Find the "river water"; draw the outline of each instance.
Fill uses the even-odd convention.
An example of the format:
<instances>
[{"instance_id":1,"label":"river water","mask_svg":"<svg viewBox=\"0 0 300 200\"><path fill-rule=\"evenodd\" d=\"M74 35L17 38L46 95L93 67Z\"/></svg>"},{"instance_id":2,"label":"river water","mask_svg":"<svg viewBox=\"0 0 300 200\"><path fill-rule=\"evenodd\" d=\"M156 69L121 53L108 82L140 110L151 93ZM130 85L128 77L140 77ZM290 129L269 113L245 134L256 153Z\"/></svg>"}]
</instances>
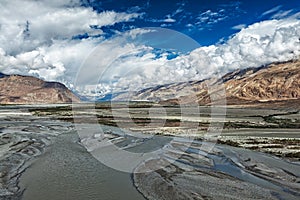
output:
<instances>
[{"instance_id":1,"label":"river water","mask_svg":"<svg viewBox=\"0 0 300 200\"><path fill-rule=\"evenodd\" d=\"M74 131L73 133L63 134L59 136L53 144L48 148L46 152L35 161L30 168L28 168L21 178L20 181L21 188L25 189L22 199L27 200L72 200L100 200L98 199L111 200L123 199L140 200L145 199L135 188L131 179L131 174L117 171L102 164L98 161L82 147L76 143L78 140L78 136Z\"/></svg>"},{"instance_id":2,"label":"river water","mask_svg":"<svg viewBox=\"0 0 300 200\"><path fill-rule=\"evenodd\" d=\"M85 148L78 144L79 139L78 134L74 131L71 132L62 134L56 138L52 145L47 149L45 153L36 159L20 178L20 185L23 190L24 188L23 199L26 200L40 199L45 200L80 200L84 199L93 200L99 199L110 200L128 199L133 200L139 200L146 199L137 190L133 184L132 174L118 171L106 166L94 158ZM247 172L238 165L232 162L232 160L238 160L239 154L247 155L250 159L258 159L258 161L282 169L284 169L300 178L300 166L297 164L292 164L267 155L246 150L219 145L217 145L222 154L209 154L206 156L213 161L214 165L211 170L216 170L241 180L252 183L256 185L276 191L277 195L279 199L297 199L300 195L299 193L292 195L288 189L280 186L262 178L253 175ZM132 151L146 151L157 147L161 147L171 141L169 137L155 136L148 140L131 148ZM120 146L126 146L137 143L133 136L128 136L124 141L119 143ZM185 152L201 155L203 152L197 149L190 147ZM119 132L115 127L109 127L115 132ZM180 142L184 143L184 139Z\"/></svg>"}]
</instances>

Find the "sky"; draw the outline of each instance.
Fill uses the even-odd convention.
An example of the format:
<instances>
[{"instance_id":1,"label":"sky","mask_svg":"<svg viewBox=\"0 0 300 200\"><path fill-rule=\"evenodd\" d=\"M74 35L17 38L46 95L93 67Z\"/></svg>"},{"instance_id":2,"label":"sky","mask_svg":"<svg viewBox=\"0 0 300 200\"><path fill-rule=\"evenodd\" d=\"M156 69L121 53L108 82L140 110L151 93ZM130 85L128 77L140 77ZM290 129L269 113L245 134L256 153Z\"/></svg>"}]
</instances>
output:
<instances>
[{"instance_id":1,"label":"sky","mask_svg":"<svg viewBox=\"0 0 300 200\"><path fill-rule=\"evenodd\" d=\"M175 0L171 1L151 0L109 0L105 1L89 0L0 0L0 69L2 73L13 74L32 75L48 81L60 81L73 90L83 95L90 96L97 96L131 90L136 90L161 84L204 79L216 75L220 76L233 70L264 65L274 62L285 61L298 58L300 54L300 4L298 0L263 0L244 1L206 0Z\"/></svg>"}]
</instances>

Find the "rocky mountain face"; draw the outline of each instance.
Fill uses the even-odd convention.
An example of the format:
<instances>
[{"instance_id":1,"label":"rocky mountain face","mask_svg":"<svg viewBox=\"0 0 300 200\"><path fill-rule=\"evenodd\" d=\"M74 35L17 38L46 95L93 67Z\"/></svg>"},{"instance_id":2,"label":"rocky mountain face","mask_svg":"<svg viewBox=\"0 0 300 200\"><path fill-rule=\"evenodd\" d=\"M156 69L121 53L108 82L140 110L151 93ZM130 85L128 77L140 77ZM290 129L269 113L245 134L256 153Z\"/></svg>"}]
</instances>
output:
<instances>
[{"instance_id":1,"label":"rocky mountain face","mask_svg":"<svg viewBox=\"0 0 300 200\"><path fill-rule=\"evenodd\" d=\"M80 102L79 98L75 95L64 85L60 83L56 82L47 82L37 78L29 76L14 75L10 75L0 74L0 104L40 104L63 103Z\"/></svg>"},{"instance_id":2,"label":"rocky mountain face","mask_svg":"<svg viewBox=\"0 0 300 200\"><path fill-rule=\"evenodd\" d=\"M257 103L298 100L300 99L300 60L299 60L282 63L275 63L265 66L257 68L250 68L242 70L237 70L225 75L220 79L210 79L199 81L192 81L188 82L164 85L145 89L134 94L131 98L131 100L146 100L167 103L172 103L176 104L181 103L192 103L197 102L201 105L206 105L226 100L227 104L252 104ZM124 100L124 96L120 95L115 98L115 100Z\"/></svg>"}]
</instances>

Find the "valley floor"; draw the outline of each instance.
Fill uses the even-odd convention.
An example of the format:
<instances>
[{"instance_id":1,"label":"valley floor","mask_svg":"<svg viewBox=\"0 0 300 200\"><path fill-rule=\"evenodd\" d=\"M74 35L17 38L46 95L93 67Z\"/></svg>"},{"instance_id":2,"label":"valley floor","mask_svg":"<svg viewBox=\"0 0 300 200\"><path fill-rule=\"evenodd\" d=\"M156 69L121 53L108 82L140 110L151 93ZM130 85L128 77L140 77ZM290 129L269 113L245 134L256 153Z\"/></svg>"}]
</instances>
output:
<instances>
[{"instance_id":1,"label":"valley floor","mask_svg":"<svg viewBox=\"0 0 300 200\"><path fill-rule=\"evenodd\" d=\"M76 125L89 124L87 125L99 124L115 131L106 131L103 139L110 141L123 149L143 149L145 145L158 145L165 140L160 138L172 138L171 142L164 144L162 157L149 159L134 168L133 178L135 187L148 199L237 199L241 197L245 199L261 198L268 199L296 199L300 196L299 192L300 186L300 134L299 111L294 109L282 109L227 107L225 116L222 108L213 110L209 107L199 107L195 111L194 107L165 106L149 103L132 103L128 105L124 103L112 104L108 103L90 104L62 105L26 106L2 106L0 112L1 121L0 148L0 199L20 199L23 192L18 185L21 174L30 166L32 161L39 157L58 135L76 131ZM97 133L91 133L92 142L100 140ZM117 129L129 131L129 135L121 135ZM135 134L144 134L147 139L136 138ZM89 144L89 138L85 140L81 138L82 145ZM158 168L163 163L168 163L165 168Z\"/></svg>"},{"instance_id":2,"label":"valley floor","mask_svg":"<svg viewBox=\"0 0 300 200\"><path fill-rule=\"evenodd\" d=\"M36 115L43 116L59 115L59 119L73 122L75 117L75 123L90 122L119 127L132 131L146 133L144 134L186 137L198 140L217 140L218 143L232 146L245 148L257 151L268 153L295 161L300 161L300 111L294 108L271 108L236 106L227 106L227 108L212 108L208 106L192 107L169 106L149 103L145 102L135 102L128 105L124 103L117 103L113 104L107 103L100 103L95 105L79 104L70 111L70 107L63 107L57 110L50 109L33 109L31 112ZM214 129L218 131L210 131Z\"/></svg>"}]
</instances>

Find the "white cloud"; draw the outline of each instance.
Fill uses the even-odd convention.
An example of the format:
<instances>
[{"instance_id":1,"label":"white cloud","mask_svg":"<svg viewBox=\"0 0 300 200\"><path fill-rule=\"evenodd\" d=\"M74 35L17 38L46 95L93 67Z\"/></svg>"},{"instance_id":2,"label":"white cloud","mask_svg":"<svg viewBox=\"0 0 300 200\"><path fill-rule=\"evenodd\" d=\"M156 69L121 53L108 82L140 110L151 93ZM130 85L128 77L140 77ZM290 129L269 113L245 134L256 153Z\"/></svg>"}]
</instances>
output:
<instances>
[{"instance_id":1,"label":"white cloud","mask_svg":"<svg viewBox=\"0 0 300 200\"><path fill-rule=\"evenodd\" d=\"M236 30L240 30L246 27L246 24L238 24L240 25L233 26L232 29Z\"/></svg>"},{"instance_id":2,"label":"white cloud","mask_svg":"<svg viewBox=\"0 0 300 200\"><path fill-rule=\"evenodd\" d=\"M298 16L297 15L300 13L294 13L297 11L293 9L287 10L279 10L282 8L282 4L264 12L261 16L262 17L267 15L271 15L270 18L273 19L281 19L289 17L293 16L292 17Z\"/></svg>"},{"instance_id":3,"label":"white cloud","mask_svg":"<svg viewBox=\"0 0 300 200\"><path fill-rule=\"evenodd\" d=\"M162 21L168 23L172 23L176 22L176 20L170 17L172 16L168 15L167 14L167 18Z\"/></svg>"},{"instance_id":4,"label":"white cloud","mask_svg":"<svg viewBox=\"0 0 300 200\"><path fill-rule=\"evenodd\" d=\"M290 60L299 57L300 53L300 43L299 39L300 35L300 20L292 19L286 19L284 20L272 20L260 22L243 29L224 44L220 45L214 45L207 47L202 47L193 51L191 54L196 55L192 60L198 60L201 58L206 57L209 61L209 66L196 65L195 67L199 68L208 69L207 74L202 77L205 78L217 71L223 74L236 69L251 67L256 67L273 62Z\"/></svg>"},{"instance_id":5,"label":"white cloud","mask_svg":"<svg viewBox=\"0 0 300 200\"><path fill-rule=\"evenodd\" d=\"M130 13L110 11L105 11L98 13L90 8L81 6L80 0L43 0L39 1L23 0L1 0L0 5L0 70L5 73L33 74L39 77L49 80L67 80L68 75L73 78L74 74L74 68L78 67L82 61L88 54L99 42L103 41L101 27L112 25L121 22L131 21L140 16L138 13ZM87 34L91 36L98 36L93 39L71 40L75 36L82 35ZM95 25L97 29L90 27Z\"/></svg>"},{"instance_id":6,"label":"white cloud","mask_svg":"<svg viewBox=\"0 0 300 200\"><path fill-rule=\"evenodd\" d=\"M94 25L100 27L109 25L113 25L116 23L124 21L128 21L139 16L139 14L135 13L128 14L126 13L117 13L113 11L106 11L99 13L94 12L91 8L77 7L54 7L52 6L64 5L63 3L57 4L51 1L23 1L13 0L9 1L3 0L0 4L2 12L0 13L1 35L0 41L2 48L3 46L8 54L16 54L20 52L30 50L45 44L50 45L53 39L70 39L74 36L86 33L93 35L102 34L101 30L97 29L93 29L89 26ZM25 30L27 35L25 39ZM48 2L52 2L49 5Z\"/></svg>"},{"instance_id":7,"label":"white cloud","mask_svg":"<svg viewBox=\"0 0 300 200\"><path fill-rule=\"evenodd\" d=\"M225 73L238 68L257 67L269 63L279 61L286 61L298 57L300 54L300 43L299 39L300 35L300 20L287 19L283 20L274 20L266 21L254 24L242 30L234 36L226 43L222 45L202 47L191 53L197 56L193 60L198 60L202 57L206 57L211 61L209 66L194 66L197 67L207 69L211 72L202 78L206 78L216 70Z\"/></svg>"},{"instance_id":8,"label":"white cloud","mask_svg":"<svg viewBox=\"0 0 300 200\"><path fill-rule=\"evenodd\" d=\"M178 14L183 12L184 11L183 6L185 5L181 6L177 9L177 10L172 13L172 16L174 16Z\"/></svg>"},{"instance_id":9,"label":"white cloud","mask_svg":"<svg viewBox=\"0 0 300 200\"><path fill-rule=\"evenodd\" d=\"M38 0L41 2L45 3L49 6L58 8L59 7L65 6L68 7L79 6L81 4L80 0Z\"/></svg>"},{"instance_id":10,"label":"white cloud","mask_svg":"<svg viewBox=\"0 0 300 200\"><path fill-rule=\"evenodd\" d=\"M226 15L225 14L225 10L223 9L221 9L217 11L208 10L199 14L197 18L196 17L197 21L195 24L199 27L205 26L209 26L213 24L215 24L219 22L223 21L229 17Z\"/></svg>"},{"instance_id":11,"label":"white cloud","mask_svg":"<svg viewBox=\"0 0 300 200\"><path fill-rule=\"evenodd\" d=\"M165 19L150 19L149 21L156 23L175 23L176 21L176 19L174 19L170 16L172 15L166 15Z\"/></svg>"},{"instance_id":12,"label":"white cloud","mask_svg":"<svg viewBox=\"0 0 300 200\"><path fill-rule=\"evenodd\" d=\"M132 39L134 39L132 40L136 39L136 37L147 33L154 32L154 30L145 28L141 29L143 28L137 28L133 29L124 33L124 36L128 36Z\"/></svg>"},{"instance_id":13,"label":"white cloud","mask_svg":"<svg viewBox=\"0 0 300 200\"><path fill-rule=\"evenodd\" d=\"M281 19L286 17L290 15L293 11L292 8L291 10L283 11L279 11L275 14L271 16L273 17L270 18L275 19Z\"/></svg>"},{"instance_id":14,"label":"white cloud","mask_svg":"<svg viewBox=\"0 0 300 200\"><path fill-rule=\"evenodd\" d=\"M272 8L266 11L261 15L263 16L268 15L277 11L283 6L279 5L277 6Z\"/></svg>"}]
</instances>

